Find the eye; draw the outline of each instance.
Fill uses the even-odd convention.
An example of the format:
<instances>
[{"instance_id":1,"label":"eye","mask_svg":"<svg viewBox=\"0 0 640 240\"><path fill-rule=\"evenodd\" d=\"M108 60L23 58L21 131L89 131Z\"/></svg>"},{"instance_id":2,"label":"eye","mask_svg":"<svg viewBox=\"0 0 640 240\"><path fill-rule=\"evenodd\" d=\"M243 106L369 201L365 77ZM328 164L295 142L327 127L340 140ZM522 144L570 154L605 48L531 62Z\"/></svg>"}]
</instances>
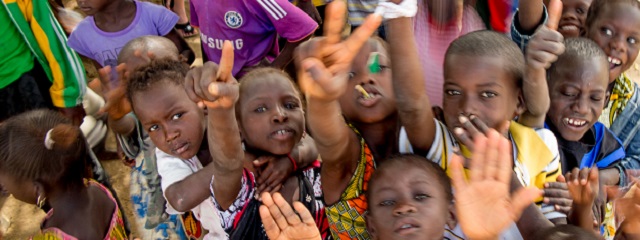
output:
<instances>
[{"instance_id":1,"label":"eye","mask_svg":"<svg viewBox=\"0 0 640 240\"><path fill-rule=\"evenodd\" d=\"M583 14L585 12L584 9L580 8L577 8L576 11L578 14Z\"/></svg>"},{"instance_id":2,"label":"eye","mask_svg":"<svg viewBox=\"0 0 640 240\"><path fill-rule=\"evenodd\" d=\"M385 65L379 65L378 67L379 73L383 72L389 69L390 69L390 67Z\"/></svg>"},{"instance_id":3,"label":"eye","mask_svg":"<svg viewBox=\"0 0 640 240\"><path fill-rule=\"evenodd\" d=\"M604 35L608 36L612 36L613 34L613 33L610 29L606 28L603 27L601 30Z\"/></svg>"},{"instance_id":4,"label":"eye","mask_svg":"<svg viewBox=\"0 0 640 240\"><path fill-rule=\"evenodd\" d=\"M497 96L497 94L492 92L482 92L481 95L483 98L492 98Z\"/></svg>"},{"instance_id":5,"label":"eye","mask_svg":"<svg viewBox=\"0 0 640 240\"><path fill-rule=\"evenodd\" d=\"M447 90L444 92L448 95L452 96L457 95L461 95L461 92L456 90Z\"/></svg>"},{"instance_id":6,"label":"eye","mask_svg":"<svg viewBox=\"0 0 640 240\"><path fill-rule=\"evenodd\" d=\"M148 132L152 132L156 131L159 127L158 125L153 125L148 128Z\"/></svg>"},{"instance_id":7,"label":"eye","mask_svg":"<svg viewBox=\"0 0 640 240\"><path fill-rule=\"evenodd\" d=\"M593 95L595 96L591 96L591 100L597 102L601 101L603 98L604 97L597 95Z\"/></svg>"},{"instance_id":8,"label":"eye","mask_svg":"<svg viewBox=\"0 0 640 240\"><path fill-rule=\"evenodd\" d=\"M574 97L578 94L571 92L562 92L562 95L569 97Z\"/></svg>"},{"instance_id":9,"label":"eye","mask_svg":"<svg viewBox=\"0 0 640 240\"><path fill-rule=\"evenodd\" d=\"M636 44L637 40L635 38L631 37L627 39L627 42L631 44Z\"/></svg>"},{"instance_id":10,"label":"eye","mask_svg":"<svg viewBox=\"0 0 640 240\"><path fill-rule=\"evenodd\" d=\"M414 198L419 201L422 201L427 199L431 197L430 196L426 194L417 194Z\"/></svg>"},{"instance_id":11,"label":"eye","mask_svg":"<svg viewBox=\"0 0 640 240\"><path fill-rule=\"evenodd\" d=\"M350 79L355 77L356 73L355 75L355 72L349 72L349 77Z\"/></svg>"},{"instance_id":12,"label":"eye","mask_svg":"<svg viewBox=\"0 0 640 240\"><path fill-rule=\"evenodd\" d=\"M267 108L263 106L261 106L259 107L254 110L254 112L259 113L266 112L267 110Z\"/></svg>"},{"instance_id":13,"label":"eye","mask_svg":"<svg viewBox=\"0 0 640 240\"><path fill-rule=\"evenodd\" d=\"M391 206L395 204L395 201L391 200L387 200L380 202L379 205L382 206Z\"/></svg>"},{"instance_id":14,"label":"eye","mask_svg":"<svg viewBox=\"0 0 640 240\"><path fill-rule=\"evenodd\" d=\"M287 109L294 109L298 108L298 104L294 102L286 102L285 104L284 102L284 107Z\"/></svg>"},{"instance_id":15,"label":"eye","mask_svg":"<svg viewBox=\"0 0 640 240\"><path fill-rule=\"evenodd\" d=\"M180 113L172 115L171 120L177 120L181 118L183 114L184 113Z\"/></svg>"}]
</instances>

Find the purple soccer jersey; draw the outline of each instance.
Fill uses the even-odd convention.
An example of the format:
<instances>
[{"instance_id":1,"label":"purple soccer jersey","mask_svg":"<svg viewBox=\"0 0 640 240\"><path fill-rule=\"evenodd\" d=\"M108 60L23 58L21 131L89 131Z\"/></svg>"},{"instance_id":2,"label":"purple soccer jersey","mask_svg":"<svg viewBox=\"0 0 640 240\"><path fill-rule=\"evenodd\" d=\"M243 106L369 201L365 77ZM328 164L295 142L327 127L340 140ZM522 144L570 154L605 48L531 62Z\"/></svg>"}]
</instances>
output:
<instances>
[{"instance_id":1,"label":"purple soccer jersey","mask_svg":"<svg viewBox=\"0 0 640 240\"><path fill-rule=\"evenodd\" d=\"M96 26L93 16L89 16L79 23L70 36L67 42L67 45L82 55L92 59L99 63L102 67L107 66L117 67L117 56L126 43L138 37L149 35L164 36L173 30L174 26L178 20L178 16L174 13L164 7L147 2L143 2L135 1L136 7L136 14L133 21L128 27L121 31L115 32L104 32Z\"/></svg>"},{"instance_id":2,"label":"purple soccer jersey","mask_svg":"<svg viewBox=\"0 0 640 240\"><path fill-rule=\"evenodd\" d=\"M204 52L210 61L219 63L222 51L223 41L228 40L232 42L234 49L234 63L233 74L236 75L243 67L254 66L266 58L271 62L279 53L277 39L278 35L286 39L290 42L296 42L312 34L319 25L304 12L286 0L191 0L190 4L192 25L200 27L202 45Z\"/></svg>"}]
</instances>

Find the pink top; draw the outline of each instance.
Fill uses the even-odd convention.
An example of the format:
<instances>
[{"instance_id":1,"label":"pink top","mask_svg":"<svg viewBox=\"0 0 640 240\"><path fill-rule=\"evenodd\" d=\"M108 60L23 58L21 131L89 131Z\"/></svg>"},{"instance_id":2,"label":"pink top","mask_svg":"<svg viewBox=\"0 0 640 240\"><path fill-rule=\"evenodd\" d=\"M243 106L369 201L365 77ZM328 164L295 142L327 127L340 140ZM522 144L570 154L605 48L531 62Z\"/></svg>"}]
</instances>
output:
<instances>
[{"instance_id":1,"label":"pink top","mask_svg":"<svg viewBox=\"0 0 640 240\"><path fill-rule=\"evenodd\" d=\"M474 8L470 6L465 6L463 11L462 24L461 29L455 24L451 24L440 28L431 22L425 1L418 1L418 12L414 19L414 34L425 79L425 88L432 105L442 106L443 94L443 85L444 81L443 70L444 59L446 51L450 44L460 36L470 32L486 29L484 23Z\"/></svg>"},{"instance_id":2,"label":"pink top","mask_svg":"<svg viewBox=\"0 0 640 240\"><path fill-rule=\"evenodd\" d=\"M94 180L85 180L85 183L89 186L94 186L100 188L111 200L115 205L114 213L113 213L108 233L106 235L103 240L124 240L129 238L125 232L124 223L123 219L122 214L116 201L109 190ZM68 234L57 228L45 228L40 233L30 238L33 240L37 240L41 239L46 240L77 240L77 238ZM47 220L51 217L53 213L53 208L47 214L42 224L43 227Z\"/></svg>"}]
</instances>

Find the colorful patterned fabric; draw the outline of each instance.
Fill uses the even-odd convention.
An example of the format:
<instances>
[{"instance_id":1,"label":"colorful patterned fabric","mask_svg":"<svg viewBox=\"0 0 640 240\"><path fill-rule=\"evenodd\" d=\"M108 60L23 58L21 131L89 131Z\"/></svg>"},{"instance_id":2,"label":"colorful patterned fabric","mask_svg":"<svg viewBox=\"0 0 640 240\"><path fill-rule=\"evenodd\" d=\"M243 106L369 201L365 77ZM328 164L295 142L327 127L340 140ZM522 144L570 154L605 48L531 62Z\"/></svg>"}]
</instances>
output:
<instances>
[{"instance_id":1,"label":"colorful patterned fabric","mask_svg":"<svg viewBox=\"0 0 640 240\"><path fill-rule=\"evenodd\" d=\"M628 102L631 98L635 90L633 82L623 73L621 76L615 79L609 102L603 112L599 119L600 122L604 123L606 127L610 127L617 117L625 108Z\"/></svg>"},{"instance_id":2,"label":"colorful patterned fabric","mask_svg":"<svg viewBox=\"0 0 640 240\"><path fill-rule=\"evenodd\" d=\"M361 149L361 155L354 173L347 187L341 196L339 201L330 206L326 206L326 210L331 231L334 239L372 239L367 229L364 215L367 209L367 202L365 197L365 193L368 188L368 182L376 167L372 153L365 141L357 130L353 126L349 125L355 132L360 139Z\"/></svg>"},{"instance_id":3,"label":"colorful patterned fabric","mask_svg":"<svg viewBox=\"0 0 640 240\"><path fill-rule=\"evenodd\" d=\"M125 231L124 223L121 210L116 201L116 200L108 189L94 180L85 180L86 187L96 187L103 191L111 200L115 206L108 232L104 238L106 240L124 240L129 239ZM77 238L68 234L57 228L49 228L43 229L40 233L32 237L33 240L77 240ZM47 214L47 215L41 226L44 226L46 222L54 213L54 209L51 209Z\"/></svg>"}]
</instances>

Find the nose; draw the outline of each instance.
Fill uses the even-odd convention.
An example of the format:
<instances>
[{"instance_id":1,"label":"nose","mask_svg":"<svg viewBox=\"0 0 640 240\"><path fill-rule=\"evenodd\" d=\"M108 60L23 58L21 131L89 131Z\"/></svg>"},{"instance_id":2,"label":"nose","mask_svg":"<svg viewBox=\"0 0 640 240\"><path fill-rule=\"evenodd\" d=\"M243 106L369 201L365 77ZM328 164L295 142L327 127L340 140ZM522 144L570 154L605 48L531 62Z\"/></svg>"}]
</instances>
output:
<instances>
[{"instance_id":1,"label":"nose","mask_svg":"<svg viewBox=\"0 0 640 240\"><path fill-rule=\"evenodd\" d=\"M575 113L582 115L586 115L588 111L588 106L587 101L588 103L589 99L585 99L585 97L581 97L581 98L575 100L572 105L571 108L571 110Z\"/></svg>"},{"instance_id":2,"label":"nose","mask_svg":"<svg viewBox=\"0 0 640 240\"><path fill-rule=\"evenodd\" d=\"M468 95L463 95L463 99L459 102L459 109L462 111L461 114L467 116L474 115L478 115L477 113L477 109L476 105L477 101L478 100L474 99Z\"/></svg>"},{"instance_id":3,"label":"nose","mask_svg":"<svg viewBox=\"0 0 640 240\"><path fill-rule=\"evenodd\" d=\"M397 204L397 205L393 212L394 214L394 216L400 216L414 213L418 210L414 206L405 202Z\"/></svg>"},{"instance_id":4,"label":"nose","mask_svg":"<svg viewBox=\"0 0 640 240\"><path fill-rule=\"evenodd\" d=\"M180 136L180 134L178 130L170 127L168 126L163 126L165 137L166 142L170 142L176 139Z\"/></svg>"},{"instance_id":5,"label":"nose","mask_svg":"<svg viewBox=\"0 0 640 240\"><path fill-rule=\"evenodd\" d=\"M288 121L288 117L286 112L284 108L280 106L277 106L274 114L272 120L275 123L283 123Z\"/></svg>"},{"instance_id":6,"label":"nose","mask_svg":"<svg viewBox=\"0 0 640 240\"><path fill-rule=\"evenodd\" d=\"M571 20L577 20L577 16L576 15L573 11L566 10L562 12L561 19L562 20L566 20L564 21Z\"/></svg>"},{"instance_id":7,"label":"nose","mask_svg":"<svg viewBox=\"0 0 640 240\"><path fill-rule=\"evenodd\" d=\"M610 48L611 50L615 50L621 53L625 53L626 51L625 44L625 40L623 36L619 36L619 35L612 38L611 39L609 43Z\"/></svg>"}]
</instances>

